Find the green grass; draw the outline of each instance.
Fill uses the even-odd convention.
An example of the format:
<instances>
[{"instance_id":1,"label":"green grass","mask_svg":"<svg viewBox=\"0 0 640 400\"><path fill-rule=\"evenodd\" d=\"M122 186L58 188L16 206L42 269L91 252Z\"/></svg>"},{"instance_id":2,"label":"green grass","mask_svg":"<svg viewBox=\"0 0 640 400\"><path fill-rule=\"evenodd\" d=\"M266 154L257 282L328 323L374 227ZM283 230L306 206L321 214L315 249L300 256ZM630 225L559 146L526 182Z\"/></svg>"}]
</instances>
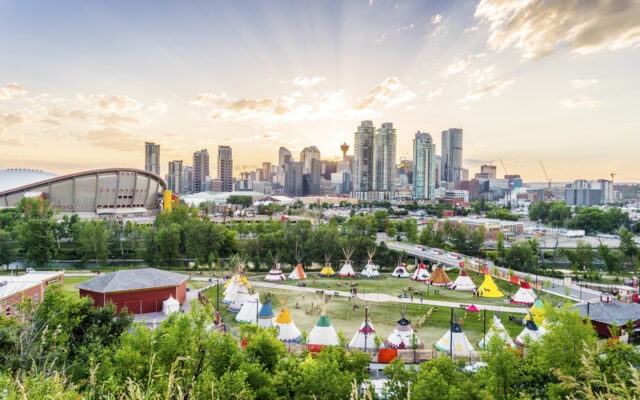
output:
<instances>
[{"instance_id":1,"label":"green grass","mask_svg":"<svg viewBox=\"0 0 640 400\"><path fill-rule=\"evenodd\" d=\"M78 294L78 289L75 288L75 286L88 280L92 278L91 276L66 276L64 277L63 286L63 290L67 292Z\"/></svg>"}]
</instances>

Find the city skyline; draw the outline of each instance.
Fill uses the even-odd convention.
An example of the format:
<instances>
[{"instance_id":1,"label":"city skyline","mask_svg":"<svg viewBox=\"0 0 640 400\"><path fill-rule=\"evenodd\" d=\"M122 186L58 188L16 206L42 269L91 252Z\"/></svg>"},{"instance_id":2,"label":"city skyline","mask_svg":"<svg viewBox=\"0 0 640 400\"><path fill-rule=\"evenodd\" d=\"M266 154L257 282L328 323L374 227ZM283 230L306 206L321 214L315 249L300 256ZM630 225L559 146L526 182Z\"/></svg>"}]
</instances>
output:
<instances>
[{"instance_id":1,"label":"city skyline","mask_svg":"<svg viewBox=\"0 0 640 400\"><path fill-rule=\"evenodd\" d=\"M154 12L144 5L119 2L96 4L65 2L28 7L18 2L1 3L0 46L6 59L0 67L0 168L36 168L58 173L116 165L143 168L142 149L146 140L162 147L160 166L164 178L169 160L191 160L194 152L207 148L212 155L218 145L234 148L234 174L261 166L262 161L276 162L280 145L297 154L307 146L317 146L324 159L340 160L343 141L353 147L353 135L362 120L373 120L376 126L390 121L397 130L397 160L411 157L414 132L430 132L437 149L442 149L439 132L452 128L465 129L464 165L473 176L483 161L503 159L509 173L518 173L528 181L545 181L539 161L543 161L553 182L606 178L615 170L617 181L637 181L640 118L633 107L640 102L640 80L632 65L637 65L640 22L638 4L622 2L616 7L604 2L582 3L572 0L567 8L556 2L481 1L421 2L356 1L315 4L252 2L244 4L194 2L187 8L167 2L154 2ZM556 15L569 23L556 26L541 15ZM520 21L524 18L541 34L531 36Z\"/></svg>"}]
</instances>

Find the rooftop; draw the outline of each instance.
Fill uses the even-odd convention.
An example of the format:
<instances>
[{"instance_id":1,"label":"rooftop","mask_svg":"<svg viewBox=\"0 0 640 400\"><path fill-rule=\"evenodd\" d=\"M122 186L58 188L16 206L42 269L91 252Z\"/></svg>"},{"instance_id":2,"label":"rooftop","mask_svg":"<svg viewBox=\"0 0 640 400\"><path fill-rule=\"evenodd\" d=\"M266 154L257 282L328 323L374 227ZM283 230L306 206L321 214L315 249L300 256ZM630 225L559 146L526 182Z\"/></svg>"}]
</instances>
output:
<instances>
[{"instance_id":1,"label":"rooftop","mask_svg":"<svg viewBox=\"0 0 640 400\"><path fill-rule=\"evenodd\" d=\"M176 286L184 282L188 279L187 275L180 274L152 268L145 268L141 269L126 269L102 275L77 285L76 288L101 293L107 293L147 289Z\"/></svg>"},{"instance_id":2,"label":"rooftop","mask_svg":"<svg viewBox=\"0 0 640 400\"><path fill-rule=\"evenodd\" d=\"M635 303L627 303L616 300L611 300L610 302L602 301L594 303L588 303L575 305L574 308L578 310L583 318L589 317L591 320L609 325L623 326L629 320L636 321L640 319L640 305Z\"/></svg>"}]
</instances>

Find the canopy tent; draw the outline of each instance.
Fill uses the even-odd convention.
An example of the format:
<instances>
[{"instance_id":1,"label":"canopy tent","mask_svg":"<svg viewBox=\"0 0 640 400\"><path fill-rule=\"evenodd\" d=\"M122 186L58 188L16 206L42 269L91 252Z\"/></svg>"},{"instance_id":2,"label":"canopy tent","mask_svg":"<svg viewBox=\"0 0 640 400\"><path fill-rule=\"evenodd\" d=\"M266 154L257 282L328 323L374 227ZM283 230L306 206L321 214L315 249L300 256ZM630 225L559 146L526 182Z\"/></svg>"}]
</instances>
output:
<instances>
[{"instance_id":1,"label":"canopy tent","mask_svg":"<svg viewBox=\"0 0 640 400\"><path fill-rule=\"evenodd\" d=\"M466 308L465 307L465 311L472 312L478 312L480 311L476 306L472 304L473 305L471 305Z\"/></svg>"},{"instance_id":2,"label":"canopy tent","mask_svg":"<svg viewBox=\"0 0 640 400\"><path fill-rule=\"evenodd\" d=\"M360 327L349 343L348 347L356 349L371 349L375 348L375 344L374 340L375 334L375 330L371 324L365 321L363 321Z\"/></svg>"},{"instance_id":3,"label":"canopy tent","mask_svg":"<svg viewBox=\"0 0 640 400\"><path fill-rule=\"evenodd\" d=\"M527 320L524 329L516 338L514 342L520 346L524 346L528 337L530 342L535 342L539 341L542 336L546 333L546 329L540 326L540 328L533 320Z\"/></svg>"},{"instance_id":4,"label":"canopy tent","mask_svg":"<svg viewBox=\"0 0 640 400\"><path fill-rule=\"evenodd\" d=\"M527 282L522 281L520 284L520 287L511 300L511 303L518 304L528 305L532 305L535 301L537 297L533 290Z\"/></svg>"},{"instance_id":5,"label":"canopy tent","mask_svg":"<svg viewBox=\"0 0 640 400\"><path fill-rule=\"evenodd\" d=\"M347 260L342 267L338 273L339 278L340 277L354 277L357 275L356 274L349 260Z\"/></svg>"},{"instance_id":6,"label":"canopy tent","mask_svg":"<svg viewBox=\"0 0 640 400\"><path fill-rule=\"evenodd\" d=\"M271 301L270 299L261 306L258 315L258 327L269 328L275 326L275 315L272 309L271 305Z\"/></svg>"},{"instance_id":7,"label":"canopy tent","mask_svg":"<svg viewBox=\"0 0 640 400\"><path fill-rule=\"evenodd\" d=\"M290 280L300 280L305 279L307 278L306 274L303 269L301 264L299 263L288 276Z\"/></svg>"},{"instance_id":8,"label":"canopy tent","mask_svg":"<svg viewBox=\"0 0 640 400\"><path fill-rule=\"evenodd\" d=\"M533 304L525 318L527 320L533 320L536 324L540 324L544 321L546 317L543 303L541 299L536 299Z\"/></svg>"},{"instance_id":9,"label":"canopy tent","mask_svg":"<svg viewBox=\"0 0 640 400\"><path fill-rule=\"evenodd\" d=\"M433 272L427 281L432 285L437 286L446 286L452 282L444 270L441 266L438 266Z\"/></svg>"},{"instance_id":10,"label":"canopy tent","mask_svg":"<svg viewBox=\"0 0 640 400\"><path fill-rule=\"evenodd\" d=\"M244 304L250 296L246 287L241 287L238 291L231 304L228 308L228 311L235 313L239 313L239 312Z\"/></svg>"},{"instance_id":11,"label":"canopy tent","mask_svg":"<svg viewBox=\"0 0 640 400\"><path fill-rule=\"evenodd\" d=\"M268 273L264 280L267 282L282 282L286 281L286 277L285 276L279 267L278 263L274 263L274 265L270 271Z\"/></svg>"},{"instance_id":12,"label":"canopy tent","mask_svg":"<svg viewBox=\"0 0 640 400\"><path fill-rule=\"evenodd\" d=\"M163 301L163 307L162 311L165 316L167 316L171 314L176 313L180 311L180 303L172 296L169 297L169 298Z\"/></svg>"},{"instance_id":13,"label":"canopy tent","mask_svg":"<svg viewBox=\"0 0 640 400\"><path fill-rule=\"evenodd\" d=\"M514 275L511 276L510 281L511 283L516 284L520 284L520 280L518 276L514 274Z\"/></svg>"},{"instance_id":14,"label":"canopy tent","mask_svg":"<svg viewBox=\"0 0 640 400\"><path fill-rule=\"evenodd\" d=\"M385 342L385 347L389 349L412 349L414 342L417 348L422 348L422 344L416 336L414 331L410 325L410 321L408 320L402 314L402 318L397 323L397 325Z\"/></svg>"},{"instance_id":15,"label":"canopy tent","mask_svg":"<svg viewBox=\"0 0 640 400\"><path fill-rule=\"evenodd\" d=\"M480 296L490 298L497 298L504 297L504 295L498 288L490 274L485 274L484 280L480 287L478 288L478 292Z\"/></svg>"},{"instance_id":16,"label":"canopy tent","mask_svg":"<svg viewBox=\"0 0 640 400\"><path fill-rule=\"evenodd\" d=\"M461 271L459 275L456 279L450 286L451 289L458 291L471 291L475 290L476 286L463 268Z\"/></svg>"},{"instance_id":17,"label":"canopy tent","mask_svg":"<svg viewBox=\"0 0 640 400\"><path fill-rule=\"evenodd\" d=\"M299 343L302 339L302 335L300 331L292 320L290 316L290 312L289 308L284 307L284 303L282 306L283 307L280 313L275 320L275 324L279 331L278 338L281 341L287 343Z\"/></svg>"},{"instance_id":18,"label":"canopy tent","mask_svg":"<svg viewBox=\"0 0 640 400\"><path fill-rule=\"evenodd\" d=\"M405 267L403 263L399 263L394 270L392 274L392 277L399 278L409 278L410 276Z\"/></svg>"},{"instance_id":19,"label":"canopy tent","mask_svg":"<svg viewBox=\"0 0 640 400\"><path fill-rule=\"evenodd\" d=\"M427 269L424 264L420 263L415 271L413 275L410 279L416 281L420 282L424 282L428 280L430 276L430 275Z\"/></svg>"},{"instance_id":20,"label":"canopy tent","mask_svg":"<svg viewBox=\"0 0 640 400\"><path fill-rule=\"evenodd\" d=\"M435 345L436 349L440 351L449 353L451 350L456 351L473 351L474 349L471 343L466 336L457 322L453 322L450 328L443 336Z\"/></svg>"},{"instance_id":21,"label":"canopy tent","mask_svg":"<svg viewBox=\"0 0 640 400\"><path fill-rule=\"evenodd\" d=\"M504 341L506 346L510 348L514 348L515 346L514 342L509 335L506 330L500 319L497 315L493 315L493 322L491 327L479 344L479 348L485 348L485 346L489 344L493 336L498 336Z\"/></svg>"},{"instance_id":22,"label":"canopy tent","mask_svg":"<svg viewBox=\"0 0 640 400\"><path fill-rule=\"evenodd\" d=\"M324 310L323 310L322 314L308 336L307 340L307 344L313 346L335 346L339 345L339 339L337 334Z\"/></svg>"},{"instance_id":23,"label":"canopy tent","mask_svg":"<svg viewBox=\"0 0 640 400\"><path fill-rule=\"evenodd\" d=\"M258 312L259 302L259 294L254 294L247 297L245 301L240 310L236 316L236 321L251 324L255 324Z\"/></svg>"}]
</instances>

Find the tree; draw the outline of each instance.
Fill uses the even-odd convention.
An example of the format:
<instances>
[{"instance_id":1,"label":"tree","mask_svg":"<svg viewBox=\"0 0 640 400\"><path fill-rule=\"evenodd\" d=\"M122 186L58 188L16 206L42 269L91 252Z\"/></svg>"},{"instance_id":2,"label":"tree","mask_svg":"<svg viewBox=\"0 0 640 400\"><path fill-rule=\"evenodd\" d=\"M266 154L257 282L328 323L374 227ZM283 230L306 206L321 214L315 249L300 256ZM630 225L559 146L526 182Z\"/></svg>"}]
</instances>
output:
<instances>
[{"instance_id":1,"label":"tree","mask_svg":"<svg viewBox=\"0 0 640 400\"><path fill-rule=\"evenodd\" d=\"M108 239L107 232L102 221L89 221L83 223L78 237L78 241L83 260L86 261L90 259L94 260L97 268L99 268L99 261L105 261L109 258Z\"/></svg>"},{"instance_id":2,"label":"tree","mask_svg":"<svg viewBox=\"0 0 640 400\"><path fill-rule=\"evenodd\" d=\"M373 215L375 219L377 224L378 232L381 232L386 230L386 224L389 216L386 210L376 210Z\"/></svg>"},{"instance_id":3,"label":"tree","mask_svg":"<svg viewBox=\"0 0 640 400\"><path fill-rule=\"evenodd\" d=\"M498 234L497 238L496 249L498 257L501 264L504 260L505 256L504 239L504 235L502 231L501 230Z\"/></svg>"},{"instance_id":4,"label":"tree","mask_svg":"<svg viewBox=\"0 0 640 400\"><path fill-rule=\"evenodd\" d=\"M481 371L479 380L484 383L486 388L496 400L505 400L517 398L518 391L516 383L521 372L519 364L520 357L516 350L507 347L503 339L497 335L494 335L489 342L483 357L483 361L487 363L487 367Z\"/></svg>"},{"instance_id":5,"label":"tree","mask_svg":"<svg viewBox=\"0 0 640 400\"><path fill-rule=\"evenodd\" d=\"M23 198L18 204L18 209L22 215L22 221L18 228L19 242L25 257L30 264L41 267L46 266L50 263L55 250L55 240L53 234L53 211L49 205L47 200L43 200L38 198Z\"/></svg>"},{"instance_id":6,"label":"tree","mask_svg":"<svg viewBox=\"0 0 640 400\"><path fill-rule=\"evenodd\" d=\"M524 241L511 244L513 245L506 252L505 262L511 267L517 270L528 272L532 272L535 267L537 258L533 248L529 241Z\"/></svg>"},{"instance_id":7,"label":"tree","mask_svg":"<svg viewBox=\"0 0 640 400\"><path fill-rule=\"evenodd\" d=\"M418 232L417 223L415 219L407 219L404 223L404 231L408 241L412 243L413 243L417 242L418 236Z\"/></svg>"},{"instance_id":8,"label":"tree","mask_svg":"<svg viewBox=\"0 0 640 400\"><path fill-rule=\"evenodd\" d=\"M253 198L252 196L242 195L232 195L227 198L227 204L232 204L241 205L245 208L250 207L253 203Z\"/></svg>"},{"instance_id":9,"label":"tree","mask_svg":"<svg viewBox=\"0 0 640 400\"><path fill-rule=\"evenodd\" d=\"M640 249L634 240L634 235L627 228L622 228L619 233L620 241L619 249L622 253L627 259L627 263L632 266L634 262L640 255Z\"/></svg>"},{"instance_id":10,"label":"tree","mask_svg":"<svg viewBox=\"0 0 640 400\"><path fill-rule=\"evenodd\" d=\"M179 255L180 238L181 230L180 225L176 223L170 223L159 227L157 232L158 254L160 261L166 266L171 266L175 263Z\"/></svg>"},{"instance_id":11,"label":"tree","mask_svg":"<svg viewBox=\"0 0 640 400\"><path fill-rule=\"evenodd\" d=\"M612 274L620 271L621 263L621 255L619 252L611 250L609 247L601 243L597 249L599 257L604 261L605 267L608 272Z\"/></svg>"},{"instance_id":12,"label":"tree","mask_svg":"<svg viewBox=\"0 0 640 400\"><path fill-rule=\"evenodd\" d=\"M9 265L14 259L14 251L9 232L4 230L0 229L0 266L5 265L9 270Z\"/></svg>"}]
</instances>

